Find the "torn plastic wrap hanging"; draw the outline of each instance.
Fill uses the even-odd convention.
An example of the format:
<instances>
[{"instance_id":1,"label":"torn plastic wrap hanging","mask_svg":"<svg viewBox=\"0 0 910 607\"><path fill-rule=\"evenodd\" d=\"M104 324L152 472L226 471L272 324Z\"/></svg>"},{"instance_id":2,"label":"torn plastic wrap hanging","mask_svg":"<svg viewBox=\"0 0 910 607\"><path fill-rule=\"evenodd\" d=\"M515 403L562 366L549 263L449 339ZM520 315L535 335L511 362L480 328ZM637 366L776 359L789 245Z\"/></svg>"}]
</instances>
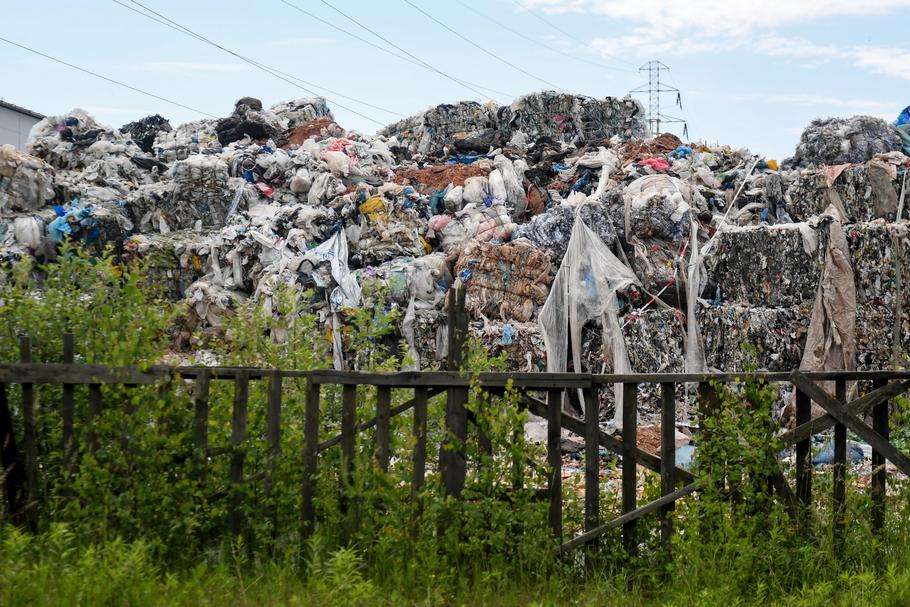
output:
<instances>
[{"instance_id":1,"label":"torn plastic wrap hanging","mask_svg":"<svg viewBox=\"0 0 910 607\"><path fill-rule=\"evenodd\" d=\"M842 224L846 217L837 208L843 208L832 201L826 212L831 218L825 262L814 303L805 347L800 365L802 371L851 371L856 369L856 326L857 308L856 287L850 250ZM821 386L833 396L832 382L826 382ZM833 199L838 195L830 187L827 194Z\"/></svg>"},{"instance_id":2,"label":"torn plastic wrap hanging","mask_svg":"<svg viewBox=\"0 0 910 607\"><path fill-rule=\"evenodd\" d=\"M558 271L549 295L540 313L539 322L546 349L548 372L565 372L567 368L569 338L571 334L573 366L577 372L582 368L581 358L582 328L588 321L599 319L603 322L603 351L612 353L612 372L623 373L629 371L630 366L617 315L617 292L639 282L632 271L620 262L594 232L577 215L566 254ZM621 423L622 407L622 384L615 384L616 404L614 418L618 427Z\"/></svg>"}]
</instances>

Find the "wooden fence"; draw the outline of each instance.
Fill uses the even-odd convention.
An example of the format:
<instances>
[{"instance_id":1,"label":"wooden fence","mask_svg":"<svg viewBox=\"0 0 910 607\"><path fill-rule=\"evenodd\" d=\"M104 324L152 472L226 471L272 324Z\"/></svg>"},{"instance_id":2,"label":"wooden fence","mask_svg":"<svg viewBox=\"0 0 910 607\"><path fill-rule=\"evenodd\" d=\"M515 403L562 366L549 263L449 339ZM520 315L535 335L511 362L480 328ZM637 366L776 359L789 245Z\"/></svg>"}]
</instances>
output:
<instances>
[{"instance_id":1,"label":"wooden fence","mask_svg":"<svg viewBox=\"0 0 910 607\"><path fill-rule=\"evenodd\" d=\"M590 543L613 529L621 528L625 547L633 553L638 545L636 522L646 514L659 512L661 539L667 543L673 530L669 514L677 500L699 490L701 480L676 465L674 434L676 422L676 386L681 383L697 383L700 416L710 415L718 401L712 383L756 378L768 382L792 382L796 391L796 428L783 434L783 445L796 447L796 486L793 492L780 470L774 474L774 489L793 514L811 502L813 472L810 459L810 437L834 427L834 473L833 492L835 538L841 538L846 490L847 429L873 446L872 525L878 530L884 522L886 460L910 476L910 459L889 441L888 401L910 389L910 371L795 373L627 374L482 373L474 380L480 388L498 396L508 387L518 391L522 408L547 421L547 442L549 524L560 554ZM166 367L113 369L103 366L73 363L73 340L69 335L64 341L64 364L30 363L31 342L22 337L20 363L0 364L0 435L8 512L23 525L35 525L39 501L38 437L35 422L35 385L62 384L62 401L58 410L62 417L64 466L71 471L76 462L75 424L87 424L86 449L97 449L99 437L92 429L94 421L104 409L101 385L141 386L174 377L195 381L193 431L197 474L205 478L209 456L230 454L230 483L270 482L271 468L281 449L283 379L306 379L304 471L301 490L300 519L302 537L309 537L317 523L315 478L320 466L320 454L337 446L341 451L342 478L351 477L358 434L375 431L375 457L379 467L388 470L390 454L390 419L413 409L412 496L417 496L426 478L428 398L446 393L445 431L461 448L440 450L440 474L446 494L460 497L469 471L464 447L472 420L467 406L470 380L458 371L379 373L321 370L207 367ZM584 533L564 538L563 523L561 437L564 429L584 438ZM265 433L269 462L263 470L248 472L242 446L248 439L249 382L268 382ZM647 383L660 384L662 440L659 456L637 448L637 386ZM208 444L210 382L232 381L234 388L230 449L213 449ZM622 514L605 521L600 510L600 446L622 457ZM621 383L624 397L622 438L605 433L598 424L597 391ZM340 386L342 395L341 432L320 442L322 386ZM661 474L661 497L646 504L637 504L638 465ZM376 417L357 424L357 386L376 387ZM584 419L565 413L562 402L565 391L580 391L586 404ZM75 420L74 392L84 386L88 394L87 418ZM847 382L871 381L873 390L847 403ZM230 501L228 527L238 533L243 525L238 502ZM14 416L7 400L12 383L21 389L21 411ZM393 408L392 392L405 390L411 398ZM835 398L816 386L822 380L836 384ZM826 411L825 415L810 420L812 400ZM872 426L862 419L871 408ZM453 326L465 326L455 315ZM456 363L459 352L449 352Z\"/></svg>"}]
</instances>

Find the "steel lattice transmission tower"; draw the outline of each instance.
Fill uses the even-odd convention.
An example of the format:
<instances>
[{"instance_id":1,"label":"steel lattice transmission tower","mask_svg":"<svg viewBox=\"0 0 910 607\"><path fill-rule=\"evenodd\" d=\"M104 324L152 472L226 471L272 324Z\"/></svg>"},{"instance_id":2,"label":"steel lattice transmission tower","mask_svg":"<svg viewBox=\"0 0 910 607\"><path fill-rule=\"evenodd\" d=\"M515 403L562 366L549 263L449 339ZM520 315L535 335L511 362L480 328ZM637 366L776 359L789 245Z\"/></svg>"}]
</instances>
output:
<instances>
[{"instance_id":1,"label":"steel lattice transmission tower","mask_svg":"<svg viewBox=\"0 0 910 607\"><path fill-rule=\"evenodd\" d=\"M630 91L631 94L648 94L648 112L647 117L648 127L653 137L661 134L661 125L671 123L681 123L683 127L683 136L688 139L688 129L686 120L661 113L660 108L660 98L662 93L676 93L675 105L682 110L681 93L678 89L661 82L661 72L668 72L670 68L660 61L652 60L639 68L639 72L648 72L648 83Z\"/></svg>"}]
</instances>

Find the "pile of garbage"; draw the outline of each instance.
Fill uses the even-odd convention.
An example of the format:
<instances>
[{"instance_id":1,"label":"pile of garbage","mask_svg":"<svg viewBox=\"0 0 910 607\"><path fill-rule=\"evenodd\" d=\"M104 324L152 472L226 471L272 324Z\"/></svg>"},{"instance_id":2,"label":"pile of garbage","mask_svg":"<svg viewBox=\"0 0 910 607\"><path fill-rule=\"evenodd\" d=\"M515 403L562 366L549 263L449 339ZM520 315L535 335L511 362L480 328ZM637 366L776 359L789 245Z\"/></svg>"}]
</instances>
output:
<instances>
[{"instance_id":1,"label":"pile of garbage","mask_svg":"<svg viewBox=\"0 0 910 607\"><path fill-rule=\"evenodd\" d=\"M629 98L596 99L547 91L523 96L507 107L467 102L437 106L370 135L339 127L324 99L306 98L265 108L257 98L242 97L229 117L177 125L156 114L113 130L79 109L43 120L34 127L26 153L0 146L0 257L9 262L29 255L49 260L63 239L145 261L162 292L188 309L178 334L180 347L198 351L242 302L269 302L279 284L295 287L326 328L345 323L349 309L374 305L381 291L385 306L400 310L398 333L421 368L443 364L446 354L445 295L456 282L465 285L471 333L494 353L506 351L511 369L523 371L656 372L830 367L813 340L826 316L816 311L835 285L851 287L845 311L855 322L844 367L885 368L898 364L910 341L910 210L906 206L908 108L894 126L870 117L816 121L808 126L792 159L780 164L744 149L684 142L668 133L648 138L642 105ZM349 367L354 357L335 342L336 366ZM622 406L618 396L606 403L616 414Z\"/></svg>"}]
</instances>

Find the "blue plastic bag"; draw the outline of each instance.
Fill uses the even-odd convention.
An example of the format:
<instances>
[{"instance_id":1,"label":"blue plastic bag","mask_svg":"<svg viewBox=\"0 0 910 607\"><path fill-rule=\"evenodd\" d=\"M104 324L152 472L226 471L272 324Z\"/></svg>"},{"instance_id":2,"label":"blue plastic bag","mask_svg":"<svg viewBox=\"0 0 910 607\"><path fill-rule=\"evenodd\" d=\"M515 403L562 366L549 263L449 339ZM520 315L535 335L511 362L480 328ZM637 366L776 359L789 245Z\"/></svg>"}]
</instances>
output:
<instances>
[{"instance_id":1,"label":"blue plastic bag","mask_svg":"<svg viewBox=\"0 0 910 607\"><path fill-rule=\"evenodd\" d=\"M893 125L898 126L910 124L910 106L905 108L894 122Z\"/></svg>"}]
</instances>

